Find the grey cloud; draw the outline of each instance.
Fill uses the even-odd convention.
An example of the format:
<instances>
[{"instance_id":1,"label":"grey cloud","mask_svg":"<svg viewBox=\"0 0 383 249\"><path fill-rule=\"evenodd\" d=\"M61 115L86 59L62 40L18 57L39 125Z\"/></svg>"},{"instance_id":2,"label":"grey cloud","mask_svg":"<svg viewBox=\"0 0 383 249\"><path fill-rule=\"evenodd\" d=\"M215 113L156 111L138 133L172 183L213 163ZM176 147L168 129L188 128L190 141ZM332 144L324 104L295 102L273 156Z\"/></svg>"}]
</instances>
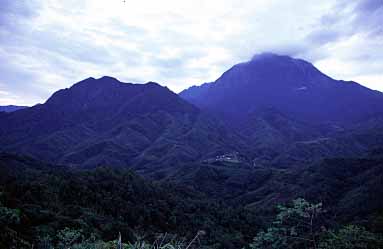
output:
<instances>
[{"instance_id":1,"label":"grey cloud","mask_svg":"<svg viewBox=\"0 0 383 249\"><path fill-rule=\"evenodd\" d=\"M91 40L86 37L81 37L81 34L72 34L79 36L76 40L71 39L71 36L61 36L60 32L54 31L48 31L41 33L34 33L30 38L30 45L37 47L47 48L51 51L61 54L74 60L100 64L110 64L114 62L113 58L111 58L109 50L105 47L94 44L92 40Z\"/></svg>"},{"instance_id":2,"label":"grey cloud","mask_svg":"<svg viewBox=\"0 0 383 249\"><path fill-rule=\"evenodd\" d=\"M16 1L10 0L2 0L0 7L0 29L6 29L10 30L15 31L23 28L22 25L27 19L35 17L39 15L39 9L41 8L41 4L36 0L20 0Z\"/></svg>"},{"instance_id":3,"label":"grey cloud","mask_svg":"<svg viewBox=\"0 0 383 249\"><path fill-rule=\"evenodd\" d=\"M383 23L383 2L380 0L360 0L355 2L351 1L339 1L334 6L332 12L323 15L318 22L317 28L308 34L303 42L308 44L309 47L317 50L329 44L334 44L339 41L346 40L357 34L361 34L366 35L373 39L382 38L383 30L381 23ZM367 58L367 56L362 54L366 49L357 51L353 51L353 54L350 54L350 60L353 57ZM374 56L378 56L379 52L374 55L369 55L368 58L372 61ZM312 57L310 58L316 60L324 58L321 55L319 58Z\"/></svg>"},{"instance_id":4,"label":"grey cloud","mask_svg":"<svg viewBox=\"0 0 383 249\"><path fill-rule=\"evenodd\" d=\"M353 25L356 29L360 30L364 30L369 33L371 37L378 36L383 36L383 29L382 25L383 21L383 1L379 0L363 0L358 3L354 9L355 16L353 21Z\"/></svg>"},{"instance_id":5,"label":"grey cloud","mask_svg":"<svg viewBox=\"0 0 383 249\"><path fill-rule=\"evenodd\" d=\"M341 17L342 16L338 15L338 12L334 13L330 13L323 15L320 19L320 24L326 26L324 27L332 26L340 21Z\"/></svg>"},{"instance_id":6,"label":"grey cloud","mask_svg":"<svg viewBox=\"0 0 383 249\"><path fill-rule=\"evenodd\" d=\"M156 67L173 69L177 67L181 67L185 64L185 60L182 58L161 58L155 57L150 59L150 64Z\"/></svg>"},{"instance_id":7,"label":"grey cloud","mask_svg":"<svg viewBox=\"0 0 383 249\"><path fill-rule=\"evenodd\" d=\"M382 8L383 8L383 2L380 0L361 0L357 5L355 9L356 10L362 13L371 13L377 11Z\"/></svg>"},{"instance_id":8,"label":"grey cloud","mask_svg":"<svg viewBox=\"0 0 383 249\"><path fill-rule=\"evenodd\" d=\"M309 34L306 38L309 41L314 44L317 44L324 45L331 42L334 42L343 37L345 34L340 31L337 30L324 28L325 29L320 29L313 32Z\"/></svg>"},{"instance_id":9,"label":"grey cloud","mask_svg":"<svg viewBox=\"0 0 383 249\"><path fill-rule=\"evenodd\" d=\"M268 49L267 50L274 53L292 56L298 56L307 52L308 48L309 49L306 44L300 43L293 43L291 44L287 44L272 48Z\"/></svg>"},{"instance_id":10,"label":"grey cloud","mask_svg":"<svg viewBox=\"0 0 383 249\"><path fill-rule=\"evenodd\" d=\"M142 36L147 36L148 34L146 30L140 27L135 26L126 24L115 18L108 21L108 26L115 30L118 30L119 35L121 36L121 35L126 37L130 39L138 39L136 38L142 39ZM91 31L100 32L100 30L99 30L94 29ZM108 32L108 35L114 36L113 32L112 34Z\"/></svg>"},{"instance_id":11,"label":"grey cloud","mask_svg":"<svg viewBox=\"0 0 383 249\"><path fill-rule=\"evenodd\" d=\"M383 1L379 0L360 0L358 1L346 1L341 5L336 8L332 14L333 16L337 16L338 23L346 21L349 27L342 27L345 28L349 28L352 33L356 33L361 32L367 33L376 32L376 30L381 28L383 21Z\"/></svg>"},{"instance_id":12,"label":"grey cloud","mask_svg":"<svg viewBox=\"0 0 383 249\"><path fill-rule=\"evenodd\" d=\"M46 97L46 93L40 91L34 86L27 83L32 82L36 82L39 80L37 76L31 72L20 70L19 67L3 63L0 63L0 68L1 78L0 83L4 86L0 88L0 90L4 90L8 92L12 93L17 102L10 104L22 103L35 104L28 101L40 99L43 97ZM6 89L2 89L5 85Z\"/></svg>"},{"instance_id":13,"label":"grey cloud","mask_svg":"<svg viewBox=\"0 0 383 249\"><path fill-rule=\"evenodd\" d=\"M289 42L291 43L277 44L266 44L254 46L256 48L254 49L248 49L251 51L246 52L246 58L238 59L241 60L246 60L250 59L255 55L262 53L267 52L295 57L298 57L305 54L309 52L310 48L307 43L299 42ZM230 46L235 46L235 44L234 44Z\"/></svg>"},{"instance_id":14,"label":"grey cloud","mask_svg":"<svg viewBox=\"0 0 383 249\"><path fill-rule=\"evenodd\" d=\"M32 17L36 15L37 15L37 9L40 5L36 1L32 0L26 1L28 0L20 0L16 1L10 0L2 0L2 2L0 6L0 17L11 16Z\"/></svg>"}]
</instances>

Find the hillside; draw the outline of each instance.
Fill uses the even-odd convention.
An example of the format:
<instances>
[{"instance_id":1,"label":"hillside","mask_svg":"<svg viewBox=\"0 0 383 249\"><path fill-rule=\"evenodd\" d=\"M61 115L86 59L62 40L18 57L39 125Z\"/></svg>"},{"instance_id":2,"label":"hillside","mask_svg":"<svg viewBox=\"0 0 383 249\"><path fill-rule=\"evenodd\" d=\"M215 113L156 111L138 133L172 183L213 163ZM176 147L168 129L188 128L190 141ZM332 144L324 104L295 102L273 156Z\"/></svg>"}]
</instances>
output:
<instances>
[{"instance_id":1,"label":"hillside","mask_svg":"<svg viewBox=\"0 0 383 249\"><path fill-rule=\"evenodd\" d=\"M104 77L99 79L89 78L74 85L70 88L58 91L44 104L4 115L1 119L0 126L0 143L2 151L19 153L55 163L62 163L87 167L93 167L101 164L105 165L139 167L168 167L179 163L200 160L227 151L240 150L243 146L241 141L235 133L230 131L218 121L207 116L197 108L183 100L166 88L155 83L139 84L122 83L112 77Z\"/></svg>"},{"instance_id":2,"label":"hillside","mask_svg":"<svg viewBox=\"0 0 383 249\"><path fill-rule=\"evenodd\" d=\"M53 240L49 243L54 243L56 232L68 228L82 230L84 236L89 237L93 234L97 238L105 241L114 240L120 231L124 240L133 242L142 236L145 240L154 241L158 233L176 234L180 239L184 237L189 239L202 229L206 232L203 243L210 245L217 244L222 248L226 248L225 243L232 248L242 245L253 237L260 223L253 212L240 207L231 207L221 202L215 201L198 192L192 191L187 188L165 183L155 183L145 180L131 171L124 169L119 170L103 167L91 170L78 170L67 167L47 164L27 157L23 157L6 154L0 154L0 213L5 207L11 210L17 210L17 220L2 220L7 216L0 216L0 222L6 222L0 229L0 248L9 248L16 245L12 241L27 241L30 247L32 243L38 246L47 236Z\"/></svg>"},{"instance_id":3,"label":"hillside","mask_svg":"<svg viewBox=\"0 0 383 249\"><path fill-rule=\"evenodd\" d=\"M190 239L199 231L204 231L205 235L201 243L209 248L237 248L249 244L260 228L265 227L275 213L277 204L289 203L291 200L302 197L314 203L322 202L325 207L328 226L351 223L366 226L370 231L383 233L382 217L383 203L380 197L382 193L383 166L383 155L376 150L369 158L339 159L326 160L317 165L311 165L304 169L296 170L267 169L261 170L232 168L230 164L218 164L214 166L200 165L180 170L177 174L163 182L154 182L143 179L130 170L101 167L90 170L79 170L64 166L48 164L30 158L6 154L0 154L0 210L15 210L16 220L0 220L4 226L0 238L0 243L19 243L40 245L48 236L50 243L55 243L56 233L67 228L78 230L86 237L93 235L97 239L105 241L113 240L120 231L125 241L133 242L138 239L154 241L158 233Z\"/></svg>"},{"instance_id":4,"label":"hillside","mask_svg":"<svg viewBox=\"0 0 383 249\"><path fill-rule=\"evenodd\" d=\"M359 121L372 116L383 113L383 93L374 91L354 82L339 81L331 78L321 72L310 63L300 59L269 53L254 55L252 60L234 66L226 72L213 83L204 84L199 87L192 87L180 93L180 96L197 106L223 115L233 122L246 122L247 115L269 108L275 109L302 122L314 124L323 123L332 123L346 125L351 122Z\"/></svg>"},{"instance_id":5,"label":"hillside","mask_svg":"<svg viewBox=\"0 0 383 249\"><path fill-rule=\"evenodd\" d=\"M252 153L250 157L254 166L290 167L298 164L303 165L324 158L358 156L366 155L370 149L381 146L382 132L380 122L383 112L383 96L381 92L371 90L356 83L335 80L322 73L309 62L299 59L268 53L253 56L253 60L235 65L214 82L192 87L180 93L181 97L205 111L223 120L242 135L249 138Z\"/></svg>"}]
</instances>

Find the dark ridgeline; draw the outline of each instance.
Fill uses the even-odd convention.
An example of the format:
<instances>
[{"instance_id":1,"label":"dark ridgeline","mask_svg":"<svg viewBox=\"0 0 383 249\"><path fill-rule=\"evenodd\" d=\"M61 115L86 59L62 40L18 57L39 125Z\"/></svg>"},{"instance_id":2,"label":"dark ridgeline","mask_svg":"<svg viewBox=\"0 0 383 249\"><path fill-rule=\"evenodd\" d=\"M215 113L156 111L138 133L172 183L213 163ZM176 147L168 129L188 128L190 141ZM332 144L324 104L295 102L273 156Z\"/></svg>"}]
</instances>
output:
<instances>
[{"instance_id":1,"label":"dark ridgeline","mask_svg":"<svg viewBox=\"0 0 383 249\"><path fill-rule=\"evenodd\" d=\"M262 166L289 167L328 157L363 155L373 148L380 145L382 139L383 94L369 89L353 82L336 81L320 72L310 63L289 57L266 53L254 57L251 61L236 65L226 72L215 82L185 90L178 96L166 88L152 82L145 84L134 84L122 83L112 77L88 78L67 89L58 91L44 104L11 113L2 113L0 125L0 145L2 151L21 153L52 162L91 167L99 165L108 165L140 168L159 169L207 160L230 153L239 153L247 166Z\"/></svg>"},{"instance_id":2,"label":"dark ridgeline","mask_svg":"<svg viewBox=\"0 0 383 249\"><path fill-rule=\"evenodd\" d=\"M134 84L122 83L112 77L103 77L99 79L89 78L74 85L70 88L61 90L57 92L43 104L26 109L4 115L1 119L0 126L0 140L1 150L9 152L16 152L52 162L86 166L108 165L119 166L148 166L152 168L159 166L168 167L180 162L187 162L202 159L212 153L228 151L240 149L233 134L215 120L206 116L197 108L182 99L177 95L166 88L152 82L145 84Z\"/></svg>"},{"instance_id":3,"label":"dark ridgeline","mask_svg":"<svg viewBox=\"0 0 383 249\"><path fill-rule=\"evenodd\" d=\"M27 106L18 106L12 105L8 105L6 106L0 106L0 112L12 112L23 109L28 108Z\"/></svg>"}]
</instances>

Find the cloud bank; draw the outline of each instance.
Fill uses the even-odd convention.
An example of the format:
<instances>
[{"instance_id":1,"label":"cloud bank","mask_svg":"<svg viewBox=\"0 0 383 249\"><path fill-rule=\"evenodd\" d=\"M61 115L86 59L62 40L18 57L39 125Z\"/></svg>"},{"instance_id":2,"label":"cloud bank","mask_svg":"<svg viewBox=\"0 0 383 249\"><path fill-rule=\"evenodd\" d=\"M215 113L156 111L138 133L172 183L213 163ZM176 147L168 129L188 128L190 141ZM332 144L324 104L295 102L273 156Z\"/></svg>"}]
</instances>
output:
<instances>
[{"instance_id":1,"label":"cloud bank","mask_svg":"<svg viewBox=\"0 0 383 249\"><path fill-rule=\"evenodd\" d=\"M337 79L354 80L371 88L383 91L383 2L379 0L346 1L342 0L324 0L316 3L300 0L197 0L193 1L175 0L154 1L150 0L75 0L3 0L0 9L0 104L30 105L45 101L55 90L68 87L78 81L90 76L96 77L111 75L123 81L140 83L155 81L167 86L176 93L191 85L215 80L232 65L249 59L256 53L267 51L299 57L308 60L325 73Z\"/></svg>"}]
</instances>

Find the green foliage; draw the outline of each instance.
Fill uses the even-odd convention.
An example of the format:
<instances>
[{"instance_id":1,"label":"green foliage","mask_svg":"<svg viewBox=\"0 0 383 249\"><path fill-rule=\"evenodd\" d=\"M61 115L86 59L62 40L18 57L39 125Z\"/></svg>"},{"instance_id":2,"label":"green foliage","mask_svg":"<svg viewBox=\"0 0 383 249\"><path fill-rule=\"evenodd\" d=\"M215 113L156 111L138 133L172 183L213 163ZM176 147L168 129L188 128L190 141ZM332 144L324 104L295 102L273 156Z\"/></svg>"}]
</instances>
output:
<instances>
[{"instance_id":1,"label":"green foliage","mask_svg":"<svg viewBox=\"0 0 383 249\"><path fill-rule=\"evenodd\" d=\"M82 230L76 230L68 228L66 228L58 232L58 234L57 237L59 242L58 244L58 248L63 249L69 248L70 247L78 242L83 240Z\"/></svg>"},{"instance_id":2,"label":"green foliage","mask_svg":"<svg viewBox=\"0 0 383 249\"><path fill-rule=\"evenodd\" d=\"M148 181L125 169L100 168L89 170L78 170L64 167L46 166L37 162L17 159L14 163L4 164L0 161L0 187L3 191L5 221L10 222L9 217L15 217L19 224L12 226L13 231L36 248L40 247L45 249L51 246L62 248L81 241L82 246L100 241L110 241L116 239L116 235L120 231L125 242L135 243L138 239L138 235L142 235L145 241L152 244L157 239L156 234L170 233L189 240L195 236L195 232L201 230L207 231L201 243L218 248L237 248L243 246L255 236L260 223L254 212L241 207L231 207L223 202L212 199L189 189L165 183L159 183ZM82 238L89 238L94 234L94 240L84 242Z\"/></svg>"},{"instance_id":3,"label":"green foliage","mask_svg":"<svg viewBox=\"0 0 383 249\"><path fill-rule=\"evenodd\" d=\"M3 207L3 202L4 196L3 192L0 192L0 228L4 228L10 225L16 225L20 223L20 219L21 211L18 209L11 209L4 206Z\"/></svg>"},{"instance_id":4,"label":"green foliage","mask_svg":"<svg viewBox=\"0 0 383 249\"><path fill-rule=\"evenodd\" d=\"M274 221L272 226L265 231L259 232L250 245L250 249L267 248L304 248L308 247L317 248L317 239L320 233L320 224L318 224L318 218L324 211L321 203L315 204L308 203L306 200L300 198L293 201L292 207L278 206L279 212Z\"/></svg>"},{"instance_id":5,"label":"green foliage","mask_svg":"<svg viewBox=\"0 0 383 249\"><path fill-rule=\"evenodd\" d=\"M321 242L319 246L320 249L370 249L383 248L383 237L380 235L372 233L368 231L364 228L353 225L345 226L337 231L331 231L331 230L326 233L325 238Z\"/></svg>"},{"instance_id":6,"label":"green foliage","mask_svg":"<svg viewBox=\"0 0 383 249\"><path fill-rule=\"evenodd\" d=\"M323 222L320 218L325 212L322 207L322 203L312 204L301 198L293 201L292 207L278 206L279 212L271 226L265 231L260 231L249 246L252 249L280 249L293 248L336 249L374 249L383 247L383 236L369 232L365 228L352 225L345 226L336 231L326 229Z\"/></svg>"},{"instance_id":7,"label":"green foliage","mask_svg":"<svg viewBox=\"0 0 383 249\"><path fill-rule=\"evenodd\" d=\"M16 225L20 223L20 210L16 209L12 209L5 207L1 207L0 205L0 226L2 227L10 225Z\"/></svg>"},{"instance_id":8,"label":"green foliage","mask_svg":"<svg viewBox=\"0 0 383 249\"><path fill-rule=\"evenodd\" d=\"M11 249L20 247L24 247L31 246L26 241L19 237L16 231L17 226L21 223L21 213L20 209L15 209L9 208L4 206L3 202L4 200L4 196L3 192L0 192L0 248L9 248Z\"/></svg>"},{"instance_id":9,"label":"green foliage","mask_svg":"<svg viewBox=\"0 0 383 249\"><path fill-rule=\"evenodd\" d=\"M149 243L143 240L140 240L133 243L120 243L120 240L116 240L105 242L97 239L93 236L85 240L81 232L82 231L65 228L59 232L56 237L58 238L57 247L53 246L53 244L48 244L44 247L38 245L38 248L51 249L59 248L66 249L114 249L118 248L125 249L192 249L198 237L202 236L202 232L198 232L196 236L189 242L187 244L184 240L180 240L175 236L167 236L167 234L159 236L153 243Z\"/></svg>"},{"instance_id":10,"label":"green foliage","mask_svg":"<svg viewBox=\"0 0 383 249\"><path fill-rule=\"evenodd\" d=\"M178 185L147 180L126 169L101 168L86 170L49 165L27 158L8 155L0 157L0 231L0 248L30 249L32 245L38 249L64 248L68 246L72 248L105 248L116 239L116 234L121 233L126 246L141 248L155 244L158 234L168 233L190 241L195 237L195 231L203 230L207 233L200 242L202 248L215 248L236 249L248 244L255 237L251 248L318 248L327 239L331 246L330 236L325 232L332 228L333 233L337 234L337 222L350 214L361 214L355 220L365 220L369 230L376 232L381 228L381 203L376 196L381 194L380 181L370 180L372 175L381 176L381 167L376 167L376 162L356 161L347 168L335 167L333 163L320 168L323 172L316 173L315 177L309 176L315 170L311 166L301 178L310 179L301 188L316 188L308 192L310 200L315 196L333 205L342 197L347 196L348 202L340 202L342 208L323 210L321 204L312 204L302 199L295 200L291 205L278 207L278 215L273 212L259 212L260 208L247 207L240 197L245 188L263 189L248 196L249 201L257 199L257 205L268 206L281 200L287 200L294 196L284 197L277 191L296 191L295 195L301 191L297 188L283 185L288 179L298 185L296 175L290 174L288 170L264 170L264 175L257 171L245 178L247 171L231 167L223 174L221 166L200 168L191 179L197 186L206 188L206 183L211 191L215 191L217 195L203 194L185 182ZM230 196L240 196L234 199L228 195L220 198L221 180L226 181L224 185L237 190ZM266 225L274 213L276 217L270 228L263 231L258 230ZM337 219L328 224L321 218L338 214ZM365 184L356 192L349 188L362 180ZM355 205L353 209L349 209L351 202L362 201L367 205ZM355 175L364 171L368 172L352 182ZM177 249L177 244L166 241L161 245L171 244ZM190 175L186 175L179 178L187 179ZM231 200L234 205L227 204ZM348 224L348 220L341 224Z\"/></svg>"}]
</instances>

